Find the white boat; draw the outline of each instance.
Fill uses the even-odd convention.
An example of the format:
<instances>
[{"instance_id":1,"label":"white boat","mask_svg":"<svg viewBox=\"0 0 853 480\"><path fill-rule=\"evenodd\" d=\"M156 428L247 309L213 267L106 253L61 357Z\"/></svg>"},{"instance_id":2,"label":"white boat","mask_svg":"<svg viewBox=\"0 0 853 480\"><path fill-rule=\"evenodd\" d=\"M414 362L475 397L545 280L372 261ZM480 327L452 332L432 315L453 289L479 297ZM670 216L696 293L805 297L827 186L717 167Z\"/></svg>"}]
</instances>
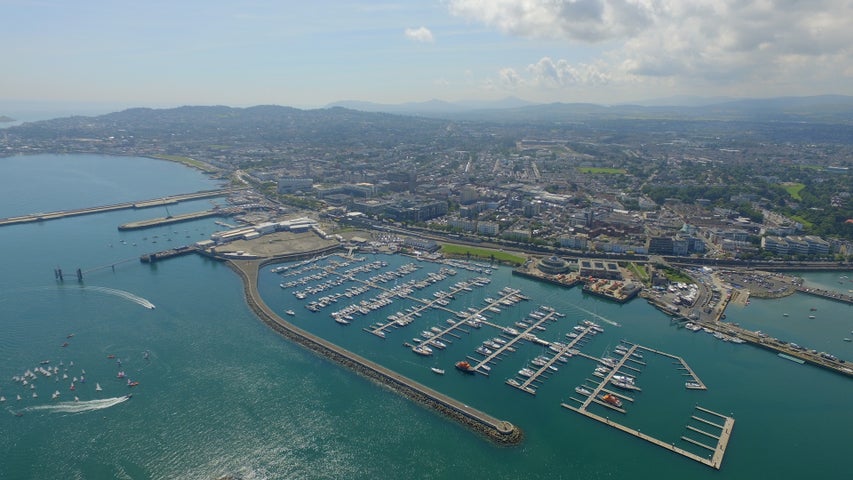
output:
<instances>
[{"instance_id":1,"label":"white boat","mask_svg":"<svg viewBox=\"0 0 853 480\"><path fill-rule=\"evenodd\" d=\"M431 371L439 375L443 375L445 374L445 370L435 367L431 367Z\"/></svg>"},{"instance_id":2,"label":"white boat","mask_svg":"<svg viewBox=\"0 0 853 480\"><path fill-rule=\"evenodd\" d=\"M604 365L611 368L616 367L617 363L618 362L614 359L609 357L603 357L605 358L601 358L600 362Z\"/></svg>"},{"instance_id":3,"label":"white boat","mask_svg":"<svg viewBox=\"0 0 853 480\"><path fill-rule=\"evenodd\" d=\"M0 396L0 403L5 402L6 400L5 396Z\"/></svg>"},{"instance_id":4,"label":"white boat","mask_svg":"<svg viewBox=\"0 0 853 480\"><path fill-rule=\"evenodd\" d=\"M292 310L288 310L284 312L286 313L286 314L290 316L295 316L295 312Z\"/></svg>"},{"instance_id":5,"label":"white boat","mask_svg":"<svg viewBox=\"0 0 853 480\"><path fill-rule=\"evenodd\" d=\"M575 392L582 395L587 396L591 395L592 392L585 388L581 386L579 386L575 388Z\"/></svg>"},{"instance_id":6,"label":"white boat","mask_svg":"<svg viewBox=\"0 0 853 480\"><path fill-rule=\"evenodd\" d=\"M102 388L99 383L96 383L96 387L95 390L98 391L102 391Z\"/></svg>"},{"instance_id":7,"label":"white boat","mask_svg":"<svg viewBox=\"0 0 853 480\"><path fill-rule=\"evenodd\" d=\"M426 356L431 356L433 353L432 349L427 346L416 346L412 348L413 352L419 355Z\"/></svg>"}]
</instances>

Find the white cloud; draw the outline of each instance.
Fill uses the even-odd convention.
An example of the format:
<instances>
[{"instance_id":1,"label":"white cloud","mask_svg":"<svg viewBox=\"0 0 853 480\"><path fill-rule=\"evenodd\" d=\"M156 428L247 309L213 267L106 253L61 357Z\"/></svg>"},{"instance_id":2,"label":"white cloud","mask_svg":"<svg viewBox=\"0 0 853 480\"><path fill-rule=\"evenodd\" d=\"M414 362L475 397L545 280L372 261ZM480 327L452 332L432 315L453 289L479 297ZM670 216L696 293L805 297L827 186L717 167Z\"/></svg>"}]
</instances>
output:
<instances>
[{"instance_id":1,"label":"white cloud","mask_svg":"<svg viewBox=\"0 0 853 480\"><path fill-rule=\"evenodd\" d=\"M845 0L611 0L446 0L451 13L492 27L508 35L562 41L576 51L579 46L595 44L608 50L585 65L544 57L527 67L526 84L552 88L563 88L580 85L667 81L673 80L683 85L715 85L742 86L744 95L761 93L769 86L801 84L801 89L819 88L818 83L840 86L840 80L853 69L853 29L848 25L853 14L853 2ZM520 84L505 78L504 68L499 75L503 85Z\"/></svg>"},{"instance_id":2,"label":"white cloud","mask_svg":"<svg viewBox=\"0 0 853 480\"><path fill-rule=\"evenodd\" d=\"M404 33L407 38L414 41L422 43L434 43L434 38L432 32L427 28L422 26L418 28L409 28L405 29Z\"/></svg>"}]
</instances>

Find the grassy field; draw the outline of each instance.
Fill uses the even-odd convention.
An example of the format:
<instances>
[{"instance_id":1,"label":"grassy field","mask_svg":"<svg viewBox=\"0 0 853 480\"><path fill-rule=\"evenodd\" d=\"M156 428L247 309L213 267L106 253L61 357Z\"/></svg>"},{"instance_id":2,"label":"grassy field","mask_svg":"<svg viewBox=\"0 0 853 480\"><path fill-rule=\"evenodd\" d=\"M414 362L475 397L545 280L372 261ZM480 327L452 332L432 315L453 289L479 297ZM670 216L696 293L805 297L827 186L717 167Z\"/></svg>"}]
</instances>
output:
<instances>
[{"instance_id":1,"label":"grassy field","mask_svg":"<svg viewBox=\"0 0 853 480\"><path fill-rule=\"evenodd\" d=\"M804 228L808 229L812 228L814 224L811 222L800 216L792 215L790 218L795 221L801 223L804 227Z\"/></svg>"},{"instance_id":2,"label":"grassy field","mask_svg":"<svg viewBox=\"0 0 853 480\"><path fill-rule=\"evenodd\" d=\"M462 257L488 261L494 260L502 263L506 263L516 265L521 265L527 260L523 257L515 255L502 251L482 248L451 244L442 244L441 248L441 252L445 255L453 257Z\"/></svg>"},{"instance_id":3,"label":"grassy field","mask_svg":"<svg viewBox=\"0 0 853 480\"><path fill-rule=\"evenodd\" d=\"M666 277L670 282L676 282L693 283L693 280L688 276L678 269L670 267L664 267L659 265L657 267Z\"/></svg>"},{"instance_id":4,"label":"grassy field","mask_svg":"<svg viewBox=\"0 0 853 480\"><path fill-rule=\"evenodd\" d=\"M627 265L627 269L631 271L639 281L646 283L649 281L649 275L647 270L645 266L632 262Z\"/></svg>"},{"instance_id":5,"label":"grassy field","mask_svg":"<svg viewBox=\"0 0 853 480\"><path fill-rule=\"evenodd\" d=\"M179 163L207 172L213 171L210 166L202 162L192 159L188 157L172 155L154 155L153 158L161 159Z\"/></svg>"},{"instance_id":6,"label":"grassy field","mask_svg":"<svg viewBox=\"0 0 853 480\"><path fill-rule=\"evenodd\" d=\"M802 199L799 193L806 186L802 183L788 182L781 184L781 185L792 198L798 201Z\"/></svg>"},{"instance_id":7,"label":"grassy field","mask_svg":"<svg viewBox=\"0 0 853 480\"><path fill-rule=\"evenodd\" d=\"M599 167L578 167L578 171L581 173L594 174L624 174L628 172L624 169L615 168Z\"/></svg>"}]
</instances>

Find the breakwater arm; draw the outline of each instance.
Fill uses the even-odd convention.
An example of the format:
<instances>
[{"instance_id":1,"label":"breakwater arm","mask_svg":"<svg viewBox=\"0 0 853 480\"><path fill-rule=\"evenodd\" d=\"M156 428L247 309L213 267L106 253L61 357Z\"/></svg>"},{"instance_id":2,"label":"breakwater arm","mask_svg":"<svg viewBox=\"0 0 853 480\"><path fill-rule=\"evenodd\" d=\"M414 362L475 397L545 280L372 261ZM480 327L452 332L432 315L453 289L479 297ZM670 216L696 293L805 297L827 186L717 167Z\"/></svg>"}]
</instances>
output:
<instances>
[{"instance_id":1,"label":"breakwater arm","mask_svg":"<svg viewBox=\"0 0 853 480\"><path fill-rule=\"evenodd\" d=\"M58 211L46 213L38 213L27 215L14 217L0 218L0 226L36 222L59 219L68 217L101 213L132 208L138 209L177 203L182 201L214 197L227 195L233 192L233 189L219 189L172 196L151 200L132 202L127 202L109 205L99 206L70 210Z\"/></svg>"},{"instance_id":2,"label":"breakwater arm","mask_svg":"<svg viewBox=\"0 0 853 480\"><path fill-rule=\"evenodd\" d=\"M277 315L263 302L257 287L259 268L273 261L245 260L230 260L226 263L240 275L243 282L245 298L249 306L264 322L283 336L308 349L379 383L388 387L394 391L451 418L501 444L518 444L523 437L521 430L509 422L500 420L395 372L295 326Z\"/></svg>"}]
</instances>

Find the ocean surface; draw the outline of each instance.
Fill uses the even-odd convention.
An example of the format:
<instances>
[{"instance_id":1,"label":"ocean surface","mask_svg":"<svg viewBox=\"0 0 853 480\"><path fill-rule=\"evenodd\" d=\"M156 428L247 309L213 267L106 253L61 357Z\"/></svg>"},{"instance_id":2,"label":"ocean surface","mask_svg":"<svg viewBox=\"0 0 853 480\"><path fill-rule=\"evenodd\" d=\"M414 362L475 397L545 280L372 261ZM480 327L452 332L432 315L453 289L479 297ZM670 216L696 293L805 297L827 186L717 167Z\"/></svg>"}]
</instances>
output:
<instances>
[{"instance_id":1,"label":"ocean surface","mask_svg":"<svg viewBox=\"0 0 853 480\"><path fill-rule=\"evenodd\" d=\"M608 353L623 339L683 357L708 387L708 391L686 391L682 374L667 358L648 353L637 382L643 389L623 414L594 410L614 420L680 446L696 404L737 419L720 472L561 408L596 365L576 356L541 383L534 397L503 383L544 350L528 342L493 366L490 377L462 375L452 367L498 330L487 327L464 334L431 357L419 357L401 345L449 317L448 312L428 311L409 326L389 332L383 340L361 329L413 304L403 298L369 316L355 315L351 326L337 325L328 313L343 307L346 297L314 314L303 307L309 301L354 286L348 283L300 300L278 284L310 274L288 277L263 270L259 287L268 304L299 326L523 429L526 438L518 447L499 447L445 418L281 338L258 320L245 304L239 279L226 265L191 255L149 265L138 262L139 255L204 239L221 228L210 219L121 233L116 227L129 221L165 216L162 208L107 213L0 228L0 250L4 257L0 279L0 396L0 479L215 479L227 474L249 479L310 478L568 478L743 479L847 476L853 382L834 373L784 360L769 352L677 328L666 317L639 298L622 305L511 275L509 268L494 267L490 284L455 298L449 308L481 307L483 297L497 297L501 287L510 286L532 298L489 316L495 324L510 325L541 304L567 315L537 334L548 340L562 339L582 319L594 320L606 329L581 349L596 358ZM42 155L0 158L0 217L145 199L218 187L196 170L159 160L85 155ZM727 320L853 361L853 345L842 340L853 335L853 307L799 294L779 300L752 300L747 307L729 306ZM844 292L853 289L853 272L803 273L808 284ZM363 263L385 261L387 271L412 262L420 268L403 280L424 278L441 266L404 257L367 254ZM430 300L433 292L482 273L457 269L457 274L412 294ZM211 199L169 206L171 214L209 209ZM26 385L12 379L42 367L52 374L34 373ZM444 376L430 372L433 365L447 370ZM66 274L62 283L54 277L58 267ZM76 281L75 269L83 270L83 283ZM354 298L357 302L375 295L376 291Z\"/></svg>"}]
</instances>

